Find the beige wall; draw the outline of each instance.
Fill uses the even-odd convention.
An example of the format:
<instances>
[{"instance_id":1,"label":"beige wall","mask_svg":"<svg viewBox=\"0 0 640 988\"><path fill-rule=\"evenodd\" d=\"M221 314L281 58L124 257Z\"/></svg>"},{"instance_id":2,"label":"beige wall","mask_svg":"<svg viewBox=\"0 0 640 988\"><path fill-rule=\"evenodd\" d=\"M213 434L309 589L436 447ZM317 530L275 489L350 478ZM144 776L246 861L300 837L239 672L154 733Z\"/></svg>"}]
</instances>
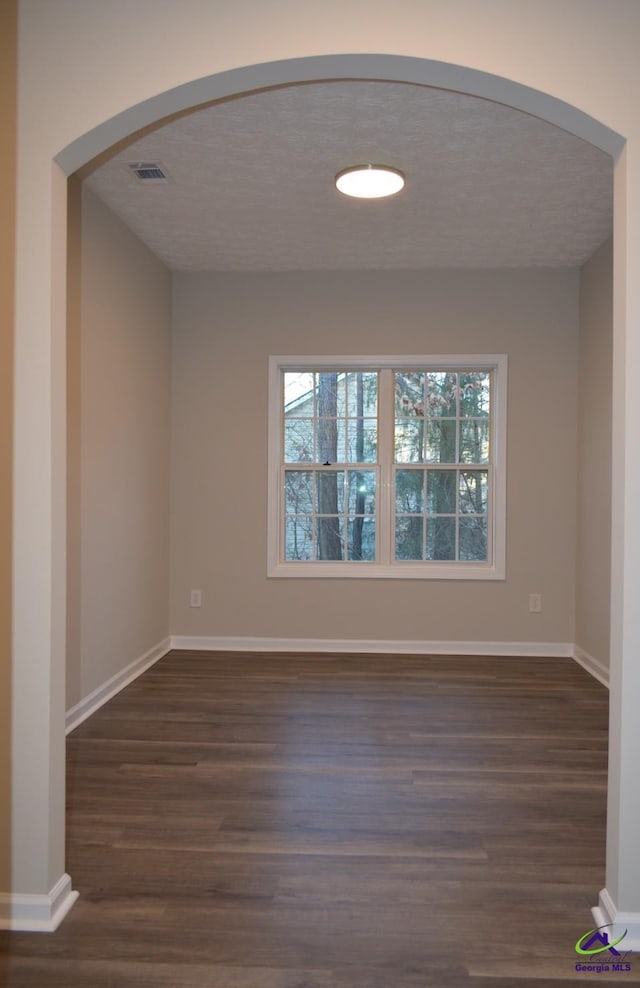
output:
<instances>
[{"instance_id":1,"label":"beige wall","mask_svg":"<svg viewBox=\"0 0 640 988\"><path fill-rule=\"evenodd\" d=\"M576 408L577 380L578 272L513 272L435 272L220 275L175 275L174 280L172 503L172 633L178 635L284 637L344 639L572 642L574 629ZM507 581L476 584L472 582L266 579L266 445L267 363L268 354L506 352L509 358ZM543 593L543 614L528 614L528 593ZM203 590L203 607L189 609L189 589Z\"/></svg>"},{"instance_id":2,"label":"beige wall","mask_svg":"<svg viewBox=\"0 0 640 988\"><path fill-rule=\"evenodd\" d=\"M11 675L12 464L13 396L13 358L15 187L16 64L15 51L16 29L16 4L11 0L7 0L0 5L0 138L0 241L0 889L8 888L10 868L10 819L8 810L10 805Z\"/></svg>"},{"instance_id":3,"label":"beige wall","mask_svg":"<svg viewBox=\"0 0 640 988\"><path fill-rule=\"evenodd\" d=\"M171 275L160 262L94 195L72 183L69 198L69 361L68 365L69 445L69 564L67 707L71 706L167 637L169 633L169 459Z\"/></svg>"},{"instance_id":4,"label":"beige wall","mask_svg":"<svg viewBox=\"0 0 640 988\"><path fill-rule=\"evenodd\" d=\"M394 53L496 75L476 80L487 98L508 99L532 112L541 112L539 98L549 93L627 135L635 114L633 81L637 78L637 34L640 29L640 7L635 0L591 0L517 0L396 0L392 17L383 0L325 0L317 4L302 4L297 0L243 0L237 3L182 0L179 5L148 0L112 0L107 4L69 0L21 0L23 47L31 59L23 74L26 101L35 100L38 113L26 126L38 143L60 153L73 141L108 120L107 143L86 141L79 162L73 154L69 170L74 170L110 144L165 114L184 107L178 91L158 114L154 99L166 90L240 67L346 53ZM198 83L186 106L224 95ZM515 80L533 91L528 93L502 90L499 80ZM297 66L297 80L319 77L313 66ZM439 84L457 89L461 82L455 73L445 72ZM557 107L545 106L552 120L568 122ZM263 83L260 71L247 78L246 90ZM395 66L385 77L405 79ZM79 81L91 80L91 99ZM226 92L237 91L231 79Z\"/></svg>"},{"instance_id":5,"label":"beige wall","mask_svg":"<svg viewBox=\"0 0 640 988\"><path fill-rule=\"evenodd\" d=\"M577 518L578 530L576 568L576 645L602 665L609 666L611 517L611 455L613 276L612 243L608 240L581 269L580 301L579 388Z\"/></svg>"}]
</instances>

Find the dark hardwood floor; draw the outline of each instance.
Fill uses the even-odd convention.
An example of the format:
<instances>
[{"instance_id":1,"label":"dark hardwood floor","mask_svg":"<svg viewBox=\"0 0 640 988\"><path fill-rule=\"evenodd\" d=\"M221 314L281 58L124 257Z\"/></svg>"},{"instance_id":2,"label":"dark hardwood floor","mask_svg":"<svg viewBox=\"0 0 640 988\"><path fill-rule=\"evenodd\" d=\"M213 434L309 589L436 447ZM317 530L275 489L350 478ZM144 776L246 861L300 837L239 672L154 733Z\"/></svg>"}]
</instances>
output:
<instances>
[{"instance_id":1,"label":"dark hardwood floor","mask_svg":"<svg viewBox=\"0 0 640 988\"><path fill-rule=\"evenodd\" d=\"M640 959L630 975L576 974L574 944L593 925L590 911L604 882L607 691L570 660L172 652L76 730L68 739L68 870L81 897L56 934L0 934L0 981L9 986L72 988L512 988L640 980Z\"/></svg>"}]
</instances>

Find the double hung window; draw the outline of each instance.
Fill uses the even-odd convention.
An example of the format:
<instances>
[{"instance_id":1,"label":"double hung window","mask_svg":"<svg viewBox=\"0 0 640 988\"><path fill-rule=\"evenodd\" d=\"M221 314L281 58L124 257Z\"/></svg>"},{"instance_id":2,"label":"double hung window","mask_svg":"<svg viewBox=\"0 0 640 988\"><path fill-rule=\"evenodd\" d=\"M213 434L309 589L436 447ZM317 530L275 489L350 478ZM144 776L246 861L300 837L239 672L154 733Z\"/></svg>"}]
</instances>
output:
<instances>
[{"instance_id":1,"label":"double hung window","mask_svg":"<svg viewBox=\"0 0 640 988\"><path fill-rule=\"evenodd\" d=\"M504 578L506 356L361 357L273 357L270 369L269 489L269 574L276 576L496 579Z\"/></svg>"}]
</instances>

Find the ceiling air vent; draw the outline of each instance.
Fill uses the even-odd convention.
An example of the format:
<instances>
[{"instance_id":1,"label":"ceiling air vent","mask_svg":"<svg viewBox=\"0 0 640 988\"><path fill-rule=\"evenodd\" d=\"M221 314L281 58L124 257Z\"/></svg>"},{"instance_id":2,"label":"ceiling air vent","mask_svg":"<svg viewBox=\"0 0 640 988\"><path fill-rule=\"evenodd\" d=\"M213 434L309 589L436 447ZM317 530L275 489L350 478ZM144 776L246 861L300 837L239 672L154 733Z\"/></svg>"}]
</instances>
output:
<instances>
[{"instance_id":1,"label":"ceiling air vent","mask_svg":"<svg viewBox=\"0 0 640 988\"><path fill-rule=\"evenodd\" d=\"M139 161L127 164L129 168L141 182L151 184L168 183L168 174L165 168L160 163L154 162Z\"/></svg>"}]
</instances>

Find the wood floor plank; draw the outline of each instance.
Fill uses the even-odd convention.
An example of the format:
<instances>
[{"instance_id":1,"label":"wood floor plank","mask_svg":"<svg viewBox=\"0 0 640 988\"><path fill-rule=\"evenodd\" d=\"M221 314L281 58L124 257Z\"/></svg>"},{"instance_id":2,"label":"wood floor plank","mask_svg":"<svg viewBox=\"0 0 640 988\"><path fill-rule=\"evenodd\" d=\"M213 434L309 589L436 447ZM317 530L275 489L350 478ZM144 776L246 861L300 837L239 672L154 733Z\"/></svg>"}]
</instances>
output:
<instances>
[{"instance_id":1,"label":"wood floor plank","mask_svg":"<svg viewBox=\"0 0 640 988\"><path fill-rule=\"evenodd\" d=\"M606 690L569 659L202 653L173 651L83 724L68 739L68 870L82 896L55 935L0 934L0 982L11 988L157 988L513 988L594 983L575 970L574 944L591 922L590 910L604 881L608 700ZM639 962L624 982L640 983Z\"/></svg>"}]
</instances>

